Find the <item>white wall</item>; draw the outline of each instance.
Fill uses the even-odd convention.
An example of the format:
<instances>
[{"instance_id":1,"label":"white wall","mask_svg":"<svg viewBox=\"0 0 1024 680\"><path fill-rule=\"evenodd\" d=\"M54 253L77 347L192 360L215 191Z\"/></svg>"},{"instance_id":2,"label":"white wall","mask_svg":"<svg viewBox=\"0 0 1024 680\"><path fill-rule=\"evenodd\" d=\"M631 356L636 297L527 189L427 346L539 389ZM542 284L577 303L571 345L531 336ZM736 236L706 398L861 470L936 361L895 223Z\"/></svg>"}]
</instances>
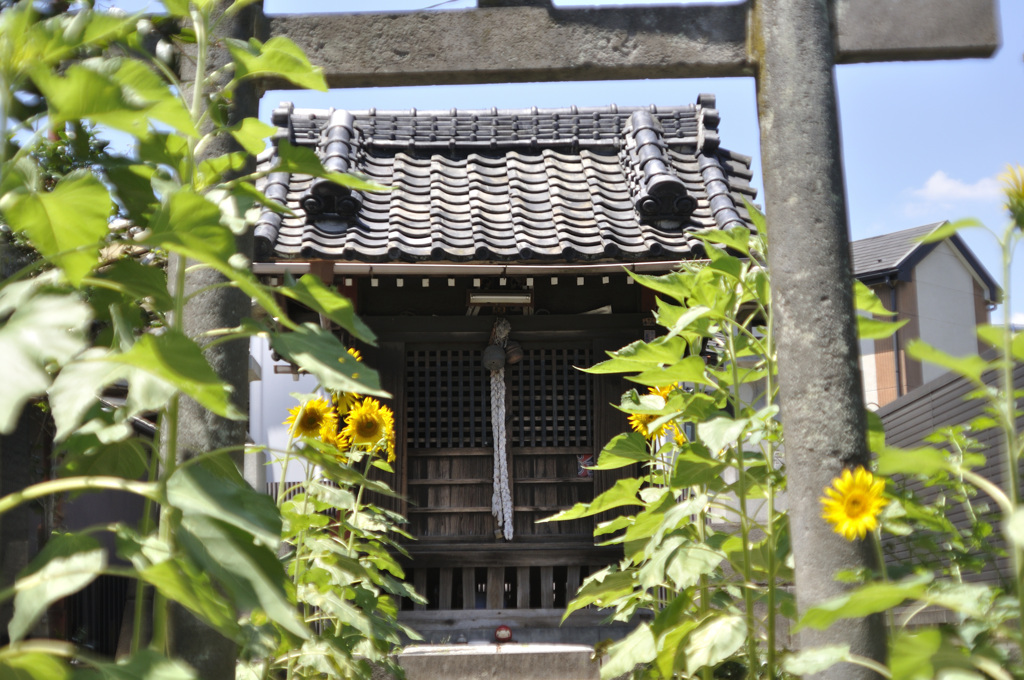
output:
<instances>
[{"instance_id":1,"label":"white wall","mask_svg":"<svg viewBox=\"0 0 1024 680\"><path fill-rule=\"evenodd\" d=\"M943 242L924 258L913 271L917 297L920 336L922 340L951 355L962 356L977 354L978 349L975 328L976 324L973 280L965 263L948 243ZM927 363L923 363L923 381L927 382L944 374L946 369Z\"/></svg>"},{"instance_id":2,"label":"white wall","mask_svg":"<svg viewBox=\"0 0 1024 680\"><path fill-rule=\"evenodd\" d=\"M316 378L309 375L296 376L290 373L275 373L274 366L288 367L288 362L274 362L267 340L257 337L251 339L250 352L262 369L261 380L250 383L250 434L255 444L269 447L264 459L272 461L280 456L288 443L288 430L282 423L288 416L289 410L300 403L290 394L313 392L317 384ZM292 464L288 468L287 481L300 481L306 477L298 464ZM280 479L280 466L272 462L266 468L266 480L271 483Z\"/></svg>"},{"instance_id":3,"label":"white wall","mask_svg":"<svg viewBox=\"0 0 1024 680\"><path fill-rule=\"evenodd\" d=\"M876 410L879 406L877 372L875 357L875 340L860 340L860 367L862 379L862 386L865 404L872 410Z\"/></svg>"}]
</instances>

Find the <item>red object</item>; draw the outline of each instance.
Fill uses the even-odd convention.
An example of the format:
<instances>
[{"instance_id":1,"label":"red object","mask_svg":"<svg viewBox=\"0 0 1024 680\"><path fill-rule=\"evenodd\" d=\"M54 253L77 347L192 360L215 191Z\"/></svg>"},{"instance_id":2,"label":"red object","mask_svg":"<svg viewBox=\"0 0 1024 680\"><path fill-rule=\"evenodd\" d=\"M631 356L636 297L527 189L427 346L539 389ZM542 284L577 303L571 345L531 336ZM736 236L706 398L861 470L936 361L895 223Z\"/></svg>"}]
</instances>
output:
<instances>
[{"instance_id":1,"label":"red object","mask_svg":"<svg viewBox=\"0 0 1024 680\"><path fill-rule=\"evenodd\" d=\"M496 628L494 636L496 643L512 642L512 632L510 628L504 624Z\"/></svg>"}]
</instances>

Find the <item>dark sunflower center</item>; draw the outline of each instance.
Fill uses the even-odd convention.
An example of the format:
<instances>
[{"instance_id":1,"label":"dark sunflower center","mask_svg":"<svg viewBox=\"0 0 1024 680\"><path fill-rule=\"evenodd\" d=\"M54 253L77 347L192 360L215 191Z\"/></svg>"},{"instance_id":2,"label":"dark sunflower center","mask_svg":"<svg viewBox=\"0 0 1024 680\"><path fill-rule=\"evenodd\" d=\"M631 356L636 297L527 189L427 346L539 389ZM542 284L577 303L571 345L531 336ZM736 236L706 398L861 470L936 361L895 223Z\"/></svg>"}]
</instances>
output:
<instances>
[{"instance_id":1,"label":"dark sunflower center","mask_svg":"<svg viewBox=\"0 0 1024 680\"><path fill-rule=\"evenodd\" d=\"M307 410L304 414L302 421L302 428L307 430L318 429L321 421L320 414L315 411L311 411Z\"/></svg>"},{"instance_id":2,"label":"dark sunflower center","mask_svg":"<svg viewBox=\"0 0 1024 680\"><path fill-rule=\"evenodd\" d=\"M365 416L358 419L355 425L355 430L359 438L368 440L375 437L379 437L379 428L376 418Z\"/></svg>"},{"instance_id":3,"label":"dark sunflower center","mask_svg":"<svg viewBox=\"0 0 1024 680\"><path fill-rule=\"evenodd\" d=\"M851 517L858 517L864 513L867 505L864 497L858 494L848 497L845 503L845 510L847 515Z\"/></svg>"}]
</instances>

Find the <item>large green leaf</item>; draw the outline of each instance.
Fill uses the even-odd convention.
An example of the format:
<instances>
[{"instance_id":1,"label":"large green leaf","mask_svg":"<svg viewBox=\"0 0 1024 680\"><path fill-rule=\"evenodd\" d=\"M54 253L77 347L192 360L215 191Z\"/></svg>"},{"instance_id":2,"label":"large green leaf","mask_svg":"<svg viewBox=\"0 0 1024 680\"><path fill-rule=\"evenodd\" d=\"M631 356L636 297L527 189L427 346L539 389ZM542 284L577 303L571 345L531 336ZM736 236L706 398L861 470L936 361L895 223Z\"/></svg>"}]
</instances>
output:
<instances>
[{"instance_id":1,"label":"large green leaf","mask_svg":"<svg viewBox=\"0 0 1024 680\"><path fill-rule=\"evenodd\" d=\"M325 169L319 156L310 148L303 146L295 146L284 140L280 140L277 145L278 157L275 171L308 175L325 178L336 184L356 190L369 191L388 191L389 187L378 185L356 176L345 173L331 172Z\"/></svg>"},{"instance_id":2,"label":"large green leaf","mask_svg":"<svg viewBox=\"0 0 1024 680\"><path fill-rule=\"evenodd\" d=\"M854 287L855 307L858 311L877 316L892 317L894 313L886 308L876 293L869 287L859 280L854 280Z\"/></svg>"},{"instance_id":3,"label":"large green leaf","mask_svg":"<svg viewBox=\"0 0 1024 680\"><path fill-rule=\"evenodd\" d=\"M921 599L932 576L926 574L912 577L898 582L873 583L858 588L848 593L823 603L810 607L804 614L794 631L804 628L823 630L841 619L858 618L885 611L900 604L907 599Z\"/></svg>"},{"instance_id":4,"label":"large green leaf","mask_svg":"<svg viewBox=\"0 0 1024 680\"><path fill-rule=\"evenodd\" d=\"M727 658L737 651L746 639L747 632L746 623L741 615L721 615L704 622L691 634L686 646L687 671L694 675L697 670L706 666L714 666Z\"/></svg>"},{"instance_id":5,"label":"large green leaf","mask_svg":"<svg viewBox=\"0 0 1024 680\"><path fill-rule=\"evenodd\" d=\"M133 259L119 259L96 273L94 278L98 280L100 285L112 288L118 292L139 302L150 301L154 309L161 310L169 310L173 303L167 287L167 276L163 268L158 266L146 266Z\"/></svg>"},{"instance_id":6,"label":"large green leaf","mask_svg":"<svg viewBox=\"0 0 1024 680\"><path fill-rule=\"evenodd\" d=\"M799 652L787 656L783 662L783 669L792 674L800 676L807 674L819 673L838 663L842 662L848 659L850 655L850 645L842 644L803 649Z\"/></svg>"},{"instance_id":7,"label":"large green leaf","mask_svg":"<svg viewBox=\"0 0 1024 680\"><path fill-rule=\"evenodd\" d=\"M178 543L186 552L232 600L237 609L260 609L281 626L302 639L307 639L310 634L298 617L290 581L274 551L253 541L252 535L228 524L201 514L184 516L177 534Z\"/></svg>"},{"instance_id":8,"label":"large green leaf","mask_svg":"<svg viewBox=\"0 0 1024 680\"><path fill-rule=\"evenodd\" d=\"M977 355L955 356L946 353L920 340L915 340L908 343L907 351L913 358L931 363L970 379L977 384L982 384L982 373L993 368L988 361Z\"/></svg>"},{"instance_id":9,"label":"large green leaf","mask_svg":"<svg viewBox=\"0 0 1024 680\"><path fill-rule=\"evenodd\" d=\"M602 680L610 680L628 674L637 664L646 664L654 660L657 654L657 649L655 637L648 623L642 623L626 637L616 642L609 647L609 660L601 665L600 676Z\"/></svg>"},{"instance_id":10,"label":"large green leaf","mask_svg":"<svg viewBox=\"0 0 1024 680\"><path fill-rule=\"evenodd\" d=\"M930 476L938 472L952 469L952 464L947 453L943 450L927 447L911 449L901 449L889 447L884 447L877 451L877 471L880 476L887 477L896 474L902 474Z\"/></svg>"},{"instance_id":11,"label":"large green leaf","mask_svg":"<svg viewBox=\"0 0 1024 680\"><path fill-rule=\"evenodd\" d=\"M889 321L877 319L861 315L857 315L856 319L858 336L859 340L868 340L881 339L890 337L894 334L907 323L910 319L904 319L897 321Z\"/></svg>"},{"instance_id":12,"label":"large green leaf","mask_svg":"<svg viewBox=\"0 0 1024 680\"><path fill-rule=\"evenodd\" d=\"M169 330L159 335L144 335L126 352L108 355L104 360L120 364L129 365L154 377L179 390L216 414L226 418L241 420L246 419L246 414L239 410L231 401L232 388L219 379L207 362L198 346L182 333Z\"/></svg>"},{"instance_id":13,"label":"large green leaf","mask_svg":"<svg viewBox=\"0 0 1024 680\"><path fill-rule=\"evenodd\" d=\"M275 550L280 543L281 519L275 504L271 497L254 489L242 478L232 460L226 455L206 458L199 463L179 467L167 481L167 498L170 505L182 510L185 515L201 514L216 518L249 533L258 542Z\"/></svg>"},{"instance_id":14,"label":"large green leaf","mask_svg":"<svg viewBox=\"0 0 1024 680\"><path fill-rule=\"evenodd\" d=\"M112 202L107 189L89 172L75 172L68 175L56 184L52 191L21 191L8 193L0 201L0 210L7 221L15 230L24 232L37 250L63 269L69 281L76 287L98 263L98 253L102 241L107 234Z\"/></svg>"},{"instance_id":15,"label":"large green leaf","mask_svg":"<svg viewBox=\"0 0 1024 680\"><path fill-rule=\"evenodd\" d=\"M100 443L77 454L66 453L61 470L62 476L107 476L122 477L126 479L141 479L148 468L148 453L143 443L137 437L126 440L108 443Z\"/></svg>"},{"instance_id":16,"label":"large green leaf","mask_svg":"<svg viewBox=\"0 0 1024 680\"><path fill-rule=\"evenodd\" d=\"M7 653L0 657L0 678L7 680L71 680L71 668L62 660L45 653L36 651L16 653Z\"/></svg>"},{"instance_id":17,"label":"large green leaf","mask_svg":"<svg viewBox=\"0 0 1024 680\"><path fill-rule=\"evenodd\" d=\"M48 392L53 416L56 427L55 441L59 442L65 439L78 427L89 410L97 401L104 388L126 375L130 369L124 366L102 361L110 353L106 348L93 347L64 367L54 380Z\"/></svg>"},{"instance_id":18,"label":"large green leaf","mask_svg":"<svg viewBox=\"0 0 1024 680\"><path fill-rule=\"evenodd\" d=\"M897 630L892 633L890 659L892 680L931 680L934 676L933 658L938 654L943 645L942 634L938 629L925 629L918 631Z\"/></svg>"},{"instance_id":19,"label":"large green leaf","mask_svg":"<svg viewBox=\"0 0 1024 680\"><path fill-rule=\"evenodd\" d=\"M540 522L569 520L592 516L616 507L631 506L640 506L641 502L636 496L643 483L640 479L627 478L618 480L611 488L599 495L591 503L577 503L571 508L558 513L553 516L538 520Z\"/></svg>"},{"instance_id":20,"label":"large green leaf","mask_svg":"<svg viewBox=\"0 0 1024 680\"><path fill-rule=\"evenodd\" d=\"M684 339L677 337L671 338L659 338L649 343L641 341L636 341L614 352L609 352L610 359L604 361L584 370L589 373L599 374L636 372L671 365L681 360L688 350L688 344Z\"/></svg>"},{"instance_id":21,"label":"large green leaf","mask_svg":"<svg viewBox=\"0 0 1024 680\"><path fill-rule=\"evenodd\" d=\"M718 452L730 446L741 438L744 432L750 425L750 420L745 418L735 419L723 416L704 422L698 423L697 428L698 435L711 452Z\"/></svg>"},{"instance_id":22,"label":"large green leaf","mask_svg":"<svg viewBox=\"0 0 1024 680\"><path fill-rule=\"evenodd\" d=\"M237 250L235 237L228 228L221 224L221 212L219 207L205 198L187 189L180 189L165 199L150 222L151 231L144 241L148 245L167 249L193 259L208 263L226 263Z\"/></svg>"},{"instance_id":23,"label":"large green leaf","mask_svg":"<svg viewBox=\"0 0 1024 680\"><path fill-rule=\"evenodd\" d=\"M74 680L198 680L198 676L193 669L180 660L170 659L150 649L140 649L129 657L113 663L101 663L94 668L76 675Z\"/></svg>"},{"instance_id":24,"label":"large green leaf","mask_svg":"<svg viewBox=\"0 0 1024 680\"><path fill-rule=\"evenodd\" d=\"M14 642L22 640L30 632L32 627L49 606L58 600L78 591L90 583L102 573L107 563L107 555L105 549L93 549L82 552L77 552L65 557L58 556L51 559L39 570L20 579L15 583L14 614L8 626L9 638Z\"/></svg>"},{"instance_id":25,"label":"large green leaf","mask_svg":"<svg viewBox=\"0 0 1024 680\"><path fill-rule=\"evenodd\" d=\"M0 433L8 433L12 431L24 405L28 400L43 394L52 381L46 367L52 362L65 363L85 347L84 332L91 319L91 312L87 305L72 296L41 295L30 299L16 309L0 330L0 356L4 357L6 368L6 385L0 392Z\"/></svg>"},{"instance_id":26,"label":"large green leaf","mask_svg":"<svg viewBox=\"0 0 1024 680\"><path fill-rule=\"evenodd\" d=\"M669 366L663 368L659 367L648 369L638 375L629 377L628 379L639 384L650 386L661 386L678 383L695 383L714 386L716 384L707 373L706 366L702 357L695 355L691 355L677 360Z\"/></svg>"},{"instance_id":27,"label":"large green leaf","mask_svg":"<svg viewBox=\"0 0 1024 680\"><path fill-rule=\"evenodd\" d=\"M167 598L187 608L202 620L230 639L236 639L240 631L236 618L236 614L225 599L213 586L208 575L185 560L174 559L153 564L141 570L139 576L147 583L153 586Z\"/></svg>"},{"instance_id":28,"label":"large green leaf","mask_svg":"<svg viewBox=\"0 0 1024 680\"><path fill-rule=\"evenodd\" d=\"M599 456L596 464L590 469L599 470L608 470L622 468L637 462L646 462L652 460L646 441L639 433L624 433L616 436L604 447Z\"/></svg>"},{"instance_id":29,"label":"large green leaf","mask_svg":"<svg viewBox=\"0 0 1024 680\"><path fill-rule=\"evenodd\" d=\"M326 287L319 278L307 273L297 281L292 280L290 276L286 278L285 285L278 289L280 293L305 305L314 311L327 317L361 341L374 344L376 338L372 330L356 316L354 306L350 300L337 292Z\"/></svg>"},{"instance_id":30,"label":"large green leaf","mask_svg":"<svg viewBox=\"0 0 1024 680\"><path fill-rule=\"evenodd\" d=\"M331 332L308 322L292 332L269 334L272 347L281 357L314 375L323 388L334 391L389 397L388 393L381 389L376 372L351 358L344 344Z\"/></svg>"},{"instance_id":31,"label":"large green leaf","mask_svg":"<svg viewBox=\"0 0 1024 680\"><path fill-rule=\"evenodd\" d=\"M303 89L326 91L327 87L321 68L311 64L303 51L288 38L281 36L276 36L261 44L257 39L250 39L247 43L239 40L229 40L227 44L235 65L235 79L242 80L247 78L272 76L286 79Z\"/></svg>"},{"instance_id":32,"label":"large green leaf","mask_svg":"<svg viewBox=\"0 0 1024 680\"><path fill-rule=\"evenodd\" d=\"M262 152L266 146L265 140L276 133L277 128L254 118L246 118L228 129L232 136L245 151L254 156Z\"/></svg>"}]
</instances>

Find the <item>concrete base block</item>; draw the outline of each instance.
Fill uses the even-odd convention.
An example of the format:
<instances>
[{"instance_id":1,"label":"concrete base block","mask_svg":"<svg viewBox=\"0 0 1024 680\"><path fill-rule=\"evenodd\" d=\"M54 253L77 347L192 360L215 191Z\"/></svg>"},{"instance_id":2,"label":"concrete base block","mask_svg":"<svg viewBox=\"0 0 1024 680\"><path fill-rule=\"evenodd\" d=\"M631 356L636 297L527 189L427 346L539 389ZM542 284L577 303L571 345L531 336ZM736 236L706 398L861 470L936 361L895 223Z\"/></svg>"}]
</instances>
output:
<instances>
[{"instance_id":1,"label":"concrete base block","mask_svg":"<svg viewBox=\"0 0 1024 680\"><path fill-rule=\"evenodd\" d=\"M398 655L398 661L405 671L407 680L599 680L599 662L591 660L593 648L586 645L530 644L507 643L503 644L473 644L410 646Z\"/></svg>"}]
</instances>

